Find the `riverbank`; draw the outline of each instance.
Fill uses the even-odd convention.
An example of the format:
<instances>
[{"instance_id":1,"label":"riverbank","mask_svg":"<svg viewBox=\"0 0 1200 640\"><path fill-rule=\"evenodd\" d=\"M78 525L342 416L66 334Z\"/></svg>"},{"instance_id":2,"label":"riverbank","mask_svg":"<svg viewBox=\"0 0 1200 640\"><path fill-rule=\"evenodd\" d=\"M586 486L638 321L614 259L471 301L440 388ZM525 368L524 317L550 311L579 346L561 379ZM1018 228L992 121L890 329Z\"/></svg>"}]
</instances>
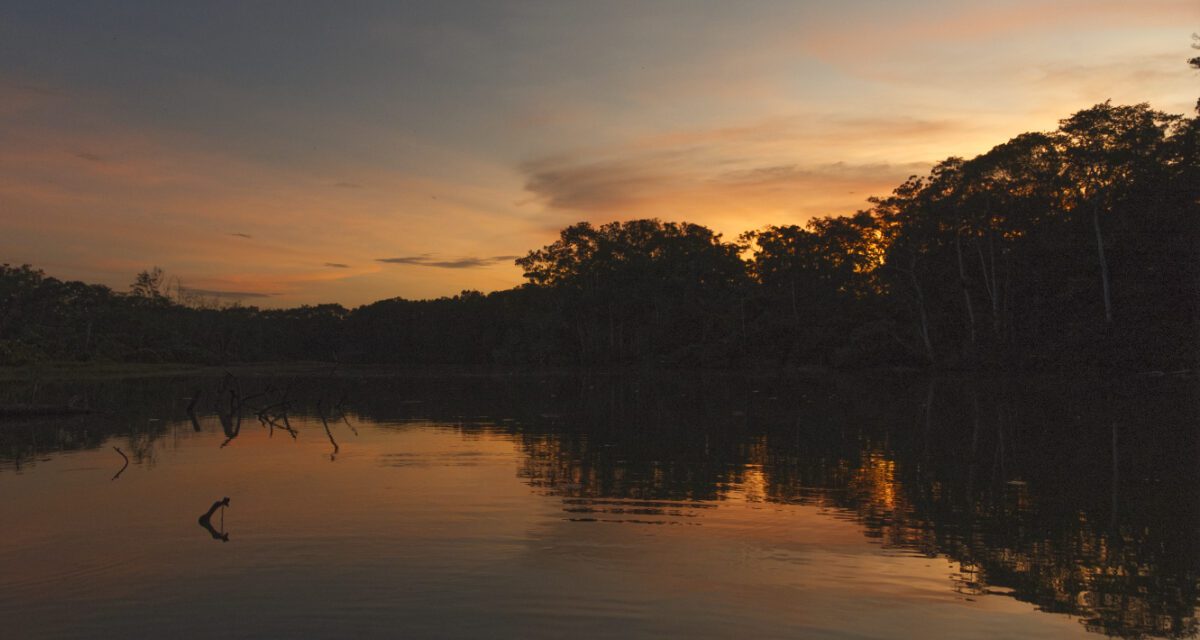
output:
<instances>
[{"instance_id":1,"label":"riverbank","mask_svg":"<svg viewBox=\"0 0 1200 640\"><path fill-rule=\"evenodd\" d=\"M747 366L729 368L679 367L640 365L594 367L470 365L405 365L351 364L315 361L280 362L272 361L218 365L207 365L179 363L61 362L40 363L32 365L0 367L0 383L86 381L176 377L211 377L231 373L238 377L302 377L332 374L357 377L386 377L416 374L447 376L544 375L588 373L602 375L637 374L670 371L729 374L781 374L794 377L818 379L833 376L871 377L875 376L976 377L990 378L1016 376L1051 380L1072 379L1112 379L1136 377L1195 377L1198 370L1189 368L1177 369L1118 370L1101 368L1036 369L1009 371L984 368L931 368L886 366L845 369L819 365L782 365L755 367Z\"/></svg>"},{"instance_id":2,"label":"riverbank","mask_svg":"<svg viewBox=\"0 0 1200 640\"><path fill-rule=\"evenodd\" d=\"M68 362L57 362L11 367L0 367L0 382L12 382L94 380L191 376L200 377L222 374L227 371L239 375L309 375L330 370L334 363L310 362L287 362L247 363L224 366L216 366L185 364L171 364Z\"/></svg>"}]
</instances>

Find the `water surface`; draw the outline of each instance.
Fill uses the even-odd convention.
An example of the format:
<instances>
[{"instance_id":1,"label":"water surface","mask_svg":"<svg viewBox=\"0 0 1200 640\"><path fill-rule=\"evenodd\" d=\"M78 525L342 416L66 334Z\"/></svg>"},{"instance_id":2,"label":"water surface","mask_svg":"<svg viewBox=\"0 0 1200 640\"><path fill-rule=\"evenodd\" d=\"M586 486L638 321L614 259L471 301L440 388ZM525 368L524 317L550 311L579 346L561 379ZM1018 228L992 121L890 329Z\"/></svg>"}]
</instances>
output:
<instances>
[{"instance_id":1,"label":"water surface","mask_svg":"<svg viewBox=\"0 0 1200 640\"><path fill-rule=\"evenodd\" d=\"M8 385L5 397L67 398L109 410L104 414L0 423L0 616L6 637L903 637L1195 636L1200 522L1196 486L1198 404L1194 379L1148 379L1100 382L855 378L823 380L725 375L372 375L235 380L244 399L240 429L230 438L226 379L155 379L79 384ZM254 411L286 395L291 433L260 422ZM196 390L201 392L194 424L184 409ZM203 524L197 518L228 496Z\"/></svg>"}]
</instances>

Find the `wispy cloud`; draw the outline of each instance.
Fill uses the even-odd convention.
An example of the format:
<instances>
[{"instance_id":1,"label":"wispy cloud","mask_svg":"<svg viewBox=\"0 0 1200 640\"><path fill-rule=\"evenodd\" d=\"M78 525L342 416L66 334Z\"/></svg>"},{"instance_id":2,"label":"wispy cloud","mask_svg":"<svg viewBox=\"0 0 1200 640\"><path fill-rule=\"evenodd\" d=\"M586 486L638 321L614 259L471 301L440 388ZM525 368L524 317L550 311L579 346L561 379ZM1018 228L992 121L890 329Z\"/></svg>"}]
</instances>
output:
<instances>
[{"instance_id":1,"label":"wispy cloud","mask_svg":"<svg viewBox=\"0 0 1200 640\"><path fill-rule=\"evenodd\" d=\"M526 191L549 211L582 213L598 218L659 216L676 219L680 216L706 224L731 223L724 231L736 234L742 224L756 225L767 215L795 220L818 215L849 213L862 206L866 196L886 194L908 175L925 172L952 140L965 145L976 136L975 124L955 118L918 118L900 114L792 113L715 126L688 128L649 134L623 144L534 158L518 165Z\"/></svg>"},{"instance_id":2,"label":"wispy cloud","mask_svg":"<svg viewBox=\"0 0 1200 640\"><path fill-rule=\"evenodd\" d=\"M350 265L342 263L327 262L323 265L327 267L334 268L343 269L350 268Z\"/></svg>"},{"instance_id":3,"label":"wispy cloud","mask_svg":"<svg viewBox=\"0 0 1200 640\"><path fill-rule=\"evenodd\" d=\"M211 297L231 299L254 299L269 298L279 294L272 293L214 290L182 287L181 290L184 294Z\"/></svg>"},{"instance_id":4,"label":"wispy cloud","mask_svg":"<svg viewBox=\"0 0 1200 640\"><path fill-rule=\"evenodd\" d=\"M553 209L583 211L618 208L649 194L672 188L690 177L684 172L667 168L670 163L666 158L632 157L623 159L578 162L556 157L524 163L519 168L526 178L525 189Z\"/></svg>"},{"instance_id":5,"label":"wispy cloud","mask_svg":"<svg viewBox=\"0 0 1200 640\"><path fill-rule=\"evenodd\" d=\"M972 128L967 122L954 118L922 118L898 114L878 115L850 115L838 113L804 113L773 116L725 125L673 130L646 136L637 141L633 148L644 151L649 150L676 149L690 151L726 151L735 154L751 152L754 156L763 152L791 149L792 153L810 147L836 150L842 147L853 147L865 141L877 144L882 140L923 141L931 137L958 136Z\"/></svg>"},{"instance_id":6,"label":"wispy cloud","mask_svg":"<svg viewBox=\"0 0 1200 640\"><path fill-rule=\"evenodd\" d=\"M231 233L228 235L239 237L246 239L252 239L252 236L248 234L239 232L233 232L235 233Z\"/></svg>"},{"instance_id":7,"label":"wispy cloud","mask_svg":"<svg viewBox=\"0 0 1200 640\"><path fill-rule=\"evenodd\" d=\"M879 180L924 173L929 170L931 164L925 162L903 163L889 163L883 162L860 164L837 162L811 166L805 166L793 164L758 167L752 169L727 171L715 177L714 182L721 184L768 187L804 184L815 185L822 184L829 187L847 186L852 187L864 182L873 184Z\"/></svg>"},{"instance_id":8,"label":"wispy cloud","mask_svg":"<svg viewBox=\"0 0 1200 640\"><path fill-rule=\"evenodd\" d=\"M390 264L410 265L450 269L466 269L486 267L492 265L517 259L519 256L507 255L484 257L467 257L445 260L437 259L431 254L427 253L413 256L405 256L375 259L378 262Z\"/></svg>"},{"instance_id":9,"label":"wispy cloud","mask_svg":"<svg viewBox=\"0 0 1200 640\"><path fill-rule=\"evenodd\" d=\"M928 171L929 162L897 163L876 162L872 163L778 164L731 169L715 166L697 166L676 162L667 157L652 155L588 163L544 161L522 165L526 174L526 188L549 208L566 211L614 215L659 213L645 210L663 203L726 203L734 199L774 200L776 208L800 192L853 195L852 202L859 202L871 195L883 195L907 176Z\"/></svg>"}]
</instances>

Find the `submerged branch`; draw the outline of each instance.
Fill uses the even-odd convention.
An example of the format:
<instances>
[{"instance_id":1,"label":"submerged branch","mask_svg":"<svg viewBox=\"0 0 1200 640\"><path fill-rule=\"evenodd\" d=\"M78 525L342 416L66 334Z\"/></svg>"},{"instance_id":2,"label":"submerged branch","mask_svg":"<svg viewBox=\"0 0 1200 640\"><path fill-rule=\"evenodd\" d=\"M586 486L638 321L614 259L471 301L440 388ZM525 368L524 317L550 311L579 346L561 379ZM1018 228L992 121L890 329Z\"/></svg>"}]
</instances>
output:
<instances>
[{"instance_id":1,"label":"submerged branch","mask_svg":"<svg viewBox=\"0 0 1200 640\"><path fill-rule=\"evenodd\" d=\"M124 464L118 472L113 476L111 480L117 480L122 474L126 470L130 463L128 456L118 447L112 447L124 460Z\"/></svg>"},{"instance_id":2,"label":"submerged branch","mask_svg":"<svg viewBox=\"0 0 1200 640\"><path fill-rule=\"evenodd\" d=\"M192 394L192 396L186 410L192 424L194 431L198 433L202 430L195 412L195 407L201 396L201 389L196 389Z\"/></svg>"},{"instance_id":3,"label":"submerged branch","mask_svg":"<svg viewBox=\"0 0 1200 640\"><path fill-rule=\"evenodd\" d=\"M229 541L229 532L219 531L212 526L211 519L214 514L217 510L229 506L230 498L225 497L217 501L203 514L198 519L198 524L203 528L207 530L213 538L225 542Z\"/></svg>"},{"instance_id":4,"label":"submerged branch","mask_svg":"<svg viewBox=\"0 0 1200 640\"><path fill-rule=\"evenodd\" d=\"M339 446L333 436L329 426L328 420L322 405L322 401L318 401L318 413L324 427L324 429L333 447L333 450L330 455L330 459L334 460L339 450Z\"/></svg>"}]
</instances>

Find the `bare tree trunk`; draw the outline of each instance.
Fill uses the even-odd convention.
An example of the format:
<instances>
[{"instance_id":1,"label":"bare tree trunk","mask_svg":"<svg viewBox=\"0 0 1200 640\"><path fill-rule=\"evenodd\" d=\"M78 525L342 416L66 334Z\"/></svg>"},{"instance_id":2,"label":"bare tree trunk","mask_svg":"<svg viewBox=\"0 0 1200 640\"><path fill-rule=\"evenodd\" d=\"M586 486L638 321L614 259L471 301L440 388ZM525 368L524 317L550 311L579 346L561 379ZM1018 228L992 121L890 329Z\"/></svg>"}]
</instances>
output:
<instances>
[{"instance_id":1,"label":"bare tree trunk","mask_svg":"<svg viewBox=\"0 0 1200 640\"><path fill-rule=\"evenodd\" d=\"M1011 313L1011 296L1012 286L1011 281L1012 275L1011 252L1004 252L1005 276L1003 290L1003 296L1001 300L1000 313L997 317L997 327L1003 326L1006 330L1005 341L1009 343L1013 343L1013 325ZM1003 318L1003 325L999 324Z\"/></svg>"},{"instance_id":2,"label":"bare tree trunk","mask_svg":"<svg viewBox=\"0 0 1200 640\"><path fill-rule=\"evenodd\" d=\"M995 233L989 222L988 239L989 254L991 265L991 287L994 293L992 301L993 309L993 328L995 332L999 332L1000 322L1000 311L1001 289L999 284L998 269L996 264Z\"/></svg>"},{"instance_id":3,"label":"bare tree trunk","mask_svg":"<svg viewBox=\"0 0 1200 640\"><path fill-rule=\"evenodd\" d=\"M1112 421L1112 457L1111 510L1110 527L1115 530L1117 525L1119 508L1119 467L1118 444L1118 425L1116 421Z\"/></svg>"},{"instance_id":4,"label":"bare tree trunk","mask_svg":"<svg viewBox=\"0 0 1200 640\"><path fill-rule=\"evenodd\" d=\"M988 295L991 309L993 335L999 332L999 292L994 281L994 274L989 276L988 266L981 246L977 241L976 248L980 263L985 289ZM989 230L989 248L991 245L991 239Z\"/></svg>"},{"instance_id":5,"label":"bare tree trunk","mask_svg":"<svg viewBox=\"0 0 1200 640\"><path fill-rule=\"evenodd\" d=\"M608 333L609 343L608 347L609 353L608 359L610 362L614 360L615 344L615 328L614 313L611 301L608 306Z\"/></svg>"},{"instance_id":6,"label":"bare tree trunk","mask_svg":"<svg viewBox=\"0 0 1200 640\"><path fill-rule=\"evenodd\" d=\"M930 364L935 364L934 352L930 335L929 324L923 291L915 272L916 257L914 253L909 259L910 267L906 269L891 265L884 265L884 267L895 271L908 277L913 288L913 299L917 312L916 332L922 343L926 358ZM894 339L908 349L907 344L892 333ZM916 349L909 349L912 353L917 353Z\"/></svg>"},{"instance_id":7,"label":"bare tree trunk","mask_svg":"<svg viewBox=\"0 0 1200 640\"><path fill-rule=\"evenodd\" d=\"M915 271L908 271L914 288L918 311L919 321L919 332L926 354L928 361L932 364L934 361L933 349L930 337L928 320L923 293L922 289L916 276Z\"/></svg>"},{"instance_id":8,"label":"bare tree trunk","mask_svg":"<svg viewBox=\"0 0 1200 640\"><path fill-rule=\"evenodd\" d=\"M972 347L976 345L977 340L976 331L976 319L970 294L961 245L961 233L956 233L955 244L958 265L960 286L962 291L967 315L969 334Z\"/></svg>"},{"instance_id":9,"label":"bare tree trunk","mask_svg":"<svg viewBox=\"0 0 1200 640\"><path fill-rule=\"evenodd\" d=\"M1105 317L1106 323L1111 324L1113 319L1110 292L1109 270L1104 250L1104 245L1099 218L1099 208L1098 203L1093 202L1092 209L1092 219L1097 245L1098 257L1100 264L1104 305L1105 309Z\"/></svg>"},{"instance_id":10,"label":"bare tree trunk","mask_svg":"<svg viewBox=\"0 0 1200 640\"><path fill-rule=\"evenodd\" d=\"M739 296L739 322L741 330L741 341L743 350L747 349L748 339L746 328L745 296Z\"/></svg>"},{"instance_id":11,"label":"bare tree trunk","mask_svg":"<svg viewBox=\"0 0 1200 640\"><path fill-rule=\"evenodd\" d=\"M1193 322L1196 340L1193 344L1195 349L1194 358L1194 365L1200 369L1200 243L1193 243L1192 252L1193 292L1192 300L1193 316ZM1196 226L1196 222L1193 222L1193 226Z\"/></svg>"},{"instance_id":12,"label":"bare tree trunk","mask_svg":"<svg viewBox=\"0 0 1200 640\"><path fill-rule=\"evenodd\" d=\"M980 426L980 410L978 398L978 392L973 383L971 390L972 404L972 434L970 454L968 469L966 499L968 506L973 502L975 478L978 465L977 462L977 456Z\"/></svg>"},{"instance_id":13,"label":"bare tree trunk","mask_svg":"<svg viewBox=\"0 0 1200 640\"><path fill-rule=\"evenodd\" d=\"M927 460L929 456L929 449L931 437L932 423L932 408L935 397L936 378L930 377L924 410L923 456Z\"/></svg>"},{"instance_id":14,"label":"bare tree trunk","mask_svg":"<svg viewBox=\"0 0 1200 640\"><path fill-rule=\"evenodd\" d=\"M791 294L791 304L793 315L793 319L795 327L798 328L800 324L799 320L798 307L796 293L796 288L795 277L793 276L791 280L790 292Z\"/></svg>"},{"instance_id":15,"label":"bare tree trunk","mask_svg":"<svg viewBox=\"0 0 1200 640\"><path fill-rule=\"evenodd\" d=\"M577 333L579 340L579 354L580 364L582 365L586 364L586 335L583 326L582 319L577 318L576 322Z\"/></svg>"},{"instance_id":16,"label":"bare tree trunk","mask_svg":"<svg viewBox=\"0 0 1200 640\"><path fill-rule=\"evenodd\" d=\"M1003 418L1004 415L1002 406L998 404L997 409L996 425L997 427L997 446L998 462L1001 482L1007 482L1005 447L1005 424Z\"/></svg>"},{"instance_id":17,"label":"bare tree trunk","mask_svg":"<svg viewBox=\"0 0 1200 640\"><path fill-rule=\"evenodd\" d=\"M91 343L93 327L93 322L89 312L89 315L86 326L83 354L86 356L90 356Z\"/></svg>"}]
</instances>

